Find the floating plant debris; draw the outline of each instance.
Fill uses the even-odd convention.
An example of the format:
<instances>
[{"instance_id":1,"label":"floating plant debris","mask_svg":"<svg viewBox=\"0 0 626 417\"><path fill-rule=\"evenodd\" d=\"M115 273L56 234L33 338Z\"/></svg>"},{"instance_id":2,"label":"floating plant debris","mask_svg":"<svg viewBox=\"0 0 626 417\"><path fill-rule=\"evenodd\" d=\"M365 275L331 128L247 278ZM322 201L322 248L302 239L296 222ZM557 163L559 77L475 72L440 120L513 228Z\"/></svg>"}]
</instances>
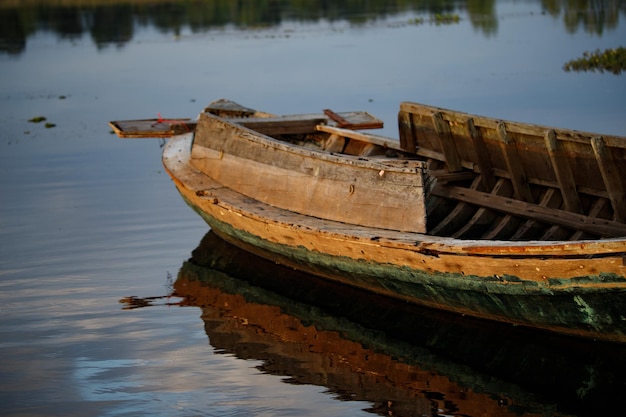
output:
<instances>
[{"instance_id":1,"label":"floating plant debris","mask_svg":"<svg viewBox=\"0 0 626 417\"><path fill-rule=\"evenodd\" d=\"M566 71L598 71L602 73L606 71L618 74L626 70L626 47L619 47L612 49L607 49L601 52L598 48L595 52L584 52L582 58L569 61L562 67Z\"/></svg>"},{"instance_id":2,"label":"floating plant debris","mask_svg":"<svg viewBox=\"0 0 626 417\"><path fill-rule=\"evenodd\" d=\"M431 18L431 22L433 22L437 24L448 24L459 23L460 19L459 15L455 14L436 14L432 17Z\"/></svg>"},{"instance_id":3,"label":"floating plant debris","mask_svg":"<svg viewBox=\"0 0 626 417\"><path fill-rule=\"evenodd\" d=\"M422 17L418 17L410 20L409 24L419 25L423 24L427 22L438 25L445 24L452 24L460 22L460 16L456 14L436 14L431 16L428 20Z\"/></svg>"},{"instance_id":4,"label":"floating plant debris","mask_svg":"<svg viewBox=\"0 0 626 417\"><path fill-rule=\"evenodd\" d=\"M37 116L30 119L28 121L32 123L40 123L47 120L46 117L41 116Z\"/></svg>"}]
</instances>

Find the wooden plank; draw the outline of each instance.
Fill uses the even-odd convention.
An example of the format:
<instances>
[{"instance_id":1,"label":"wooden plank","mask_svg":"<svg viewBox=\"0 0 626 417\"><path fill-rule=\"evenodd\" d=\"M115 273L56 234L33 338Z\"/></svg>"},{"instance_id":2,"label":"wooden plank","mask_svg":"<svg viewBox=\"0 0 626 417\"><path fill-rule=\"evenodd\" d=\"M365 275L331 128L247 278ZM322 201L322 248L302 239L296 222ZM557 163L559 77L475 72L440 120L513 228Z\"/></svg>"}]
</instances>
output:
<instances>
[{"instance_id":1,"label":"wooden plank","mask_svg":"<svg viewBox=\"0 0 626 417\"><path fill-rule=\"evenodd\" d=\"M204 111L215 115L221 117L250 117L255 116L256 110L243 106L233 101L226 99L219 99L209 104L204 110Z\"/></svg>"},{"instance_id":2,"label":"wooden plank","mask_svg":"<svg viewBox=\"0 0 626 417\"><path fill-rule=\"evenodd\" d=\"M594 153L614 211L615 220L624 223L626 222L626 192L623 180L620 175L619 170L609 148L607 148L602 137L593 137L591 143Z\"/></svg>"},{"instance_id":3,"label":"wooden plank","mask_svg":"<svg viewBox=\"0 0 626 417\"><path fill-rule=\"evenodd\" d=\"M578 240L574 236L569 229L557 225L553 225L546 229L544 232L537 240L548 241L553 240L551 241L558 240Z\"/></svg>"},{"instance_id":4,"label":"wooden plank","mask_svg":"<svg viewBox=\"0 0 626 417\"><path fill-rule=\"evenodd\" d=\"M347 129L376 129L383 128L384 126L382 121L365 112L361 112L337 113L329 109L322 110L325 115L338 124L339 127Z\"/></svg>"},{"instance_id":5,"label":"wooden plank","mask_svg":"<svg viewBox=\"0 0 626 417\"><path fill-rule=\"evenodd\" d=\"M444 120L441 112L435 112L432 116L433 125L438 136L448 169L451 172L457 172L463 170L462 165L450 127L447 121Z\"/></svg>"},{"instance_id":6,"label":"wooden plank","mask_svg":"<svg viewBox=\"0 0 626 417\"><path fill-rule=\"evenodd\" d=\"M475 213L470 220L453 234L449 237L461 239L467 236L467 238L472 238L471 234L473 230L478 228L485 227L491 223L493 219L494 215L492 211L481 206Z\"/></svg>"},{"instance_id":7,"label":"wooden plank","mask_svg":"<svg viewBox=\"0 0 626 417\"><path fill-rule=\"evenodd\" d=\"M461 225L466 223L466 219L470 214L470 210L473 211L472 216L474 215L476 211L472 205L462 202L457 202L456 206L450 211L447 216L443 218L439 223L427 231L428 235L443 236L447 236L455 232Z\"/></svg>"},{"instance_id":8,"label":"wooden plank","mask_svg":"<svg viewBox=\"0 0 626 417\"><path fill-rule=\"evenodd\" d=\"M205 112L214 114L267 135L311 133L315 131L315 124L337 123L323 114L309 114L277 116L252 110L226 100L222 100L206 108ZM187 118L164 119L166 118L147 119L114 121L109 122L110 126L119 137L126 138L165 138L181 134L193 132L197 126L197 122ZM374 129L383 127L383 122L365 111L334 113L336 117L344 121L347 127L354 129Z\"/></svg>"},{"instance_id":9,"label":"wooden plank","mask_svg":"<svg viewBox=\"0 0 626 417\"><path fill-rule=\"evenodd\" d=\"M497 128L500 143L507 167L513 186L516 198L526 202L533 202L533 198L525 172L521 162L515 142L509 137L506 126L503 122L499 122Z\"/></svg>"},{"instance_id":10,"label":"wooden plank","mask_svg":"<svg viewBox=\"0 0 626 417\"><path fill-rule=\"evenodd\" d=\"M523 219L509 214L506 214L500 218L489 231L482 236L481 239L486 240L508 240L511 235L517 228Z\"/></svg>"},{"instance_id":11,"label":"wooden plank","mask_svg":"<svg viewBox=\"0 0 626 417\"><path fill-rule=\"evenodd\" d=\"M343 152L347 155L352 155L364 157L379 155L384 154L384 150L382 153L380 147L375 144L355 141L350 141L345 147Z\"/></svg>"},{"instance_id":12,"label":"wooden plank","mask_svg":"<svg viewBox=\"0 0 626 417\"><path fill-rule=\"evenodd\" d=\"M417 146L417 129L430 129L435 136L431 122L426 126L421 123L424 118L431 120L433 113L437 108L407 103L403 103L398 117L399 123L401 147L405 150L430 159L445 160L444 154L439 150L429 149L422 146ZM497 132L498 125L495 120L486 127L482 120L466 114L462 119L463 113L454 112L456 116L443 112L445 120L452 120L455 124L466 125L470 119L480 137L475 135L472 141L483 139L483 145L495 140L501 141L501 136ZM464 168L473 170L487 175L491 172L495 180L499 177L512 179L508 168L505 163L506 170L495 167L489 155L484 155L487 163L481 163L479 159L481 145L477 145L477 161L462 160L461 163ZM560 188L558 182L544 177L531 177L525 173L524 181L517 181L518 188L528 188L525 184L532 184L549 187ZM584 184L577 184L578 192L602 197L607 196L606 190L591 187ZM536 139L535 147L545 149L546 127ZM557 142L566 142L568 138L563 138L557 129ZM510 157L509 161L513 160L519 165L519 155L515 149L516 157ZM510 122L506 122L507 140L511 129ZM593 152L589 146L589 157L593 157ZM487 179L488 190L492 185L491 181ZM490 162L492 169L488 168Z\"/></svg>"},{"instance_id":13,"label":"wooden plank","mask_svg":"<svg viewBox=\"0 0 626 417\"><path fill-rule=\"evenodd\" d=\"M383 147L400 151L403 150L397 140L382 136L365 133L326 125L316 125L316 130L338 135L343 137L373 144Z\"/></svg>"},{"instance_id":14,"label":"wooden plank","mask_svg":"<svg viewBox=\"0 0 626 417\"><path fill-rule=\"evenodd\" d=\"M489 224L491 227L487 233L492 233L495 237L507 230L508 222L510 216L504 216L494 224L494 220L501 214L484 207L480 207L469 222L452 235L453 238L462 238L470 234L475 233L475 230L482 225L486 228ZM511 186L509 182L501 178L497 180L495 185L488 191L496 195L507 196L511 194Z\"/></svg>"},{"instance_id":15,"label":"wooden plank","mask_svg":"<svg viewBox=\"0 0 626 417\"><path fill-rule=\"evenodd\" d=\"M474 123L478 127L494 130L501 121L490 117L480 116L462 112L435 107L417 103L407 102L402 102L399 111L429 117L435 112L442 112L449 121L463 123L470 118L474 119ZM589 144L592 137L598 136L598 134L562 128L554 128L533 124L510 121L506 121L508 131L512 133L524 135L535 136L541 138L547 130L554 129L557 135L557 140L569 142L573 142ZM607 147L626 148L626 137L609 135L603 135Z\"/></svg>"},{"instance_id":16,"label":"wooden plank","mask_svg":"<svg viewBox=\"0 0 626 417\"><path fill-rule=\"evenodd\" d=\"M398 115L398 122L400 145L400 149L409 152L417 152L417 139L413 123L411 114L406 112L400 111Z\"/></svg>"},{"instance_id":17,"label":"wooden plank","mask_svg":"<svg viewBox=\"0 0 626 417\"><path fill-rule=\"evenodd\" d=\"M556 224L576 230L582 230L596 235L610 237L619 237L626 236L626 224L608 220L595 218L558 209L543 207L539 205L486 193L461 187L438 185L430 192L435 195L481 206L505 213L539 221L548 224Z\"/></svg>"},{"instance_id":18,"label":"wooden plank","mask_svg":"<svg viewBox=\"0 0 626 417\"><path fill-rule=\"evenodd\" d=\"M325 141L324 150L331 153L341 153L345 146L346 141L345 138L335 134L331 134L329 138Z\"/></svg>"},{"instance_id":19,"label":"wooden plank","mask_svg":"<svg viewBox=\"0 0 626 417\"><path fill-rule=\"evenodd\" d=\"M165 138L185 133L192 132L196 126L196 122L192 122L189 118L169 119L157 118L159 119L145 119L135 120L113 121L109 122L109 125L117 136L121 138Z\"/></svg>"},{"instance_id":20,"label":"wooden plank","mask_svg":"<svg viewBox=\"0 0 626 417\"><path fill-rule=\"evenodd\" d=\"M567 157L563 152L556 138L556 133L552 128L545 133L545 142L555 175L567 210L576 213L583 213L583 208L577 190L576 185Z\"/></svg>"},{"instance_id":21,"label":"wooden plank","mask_svg":"<svg viewBox=\"0 0 626 417\"><path fill-rule=\"evenodd\" d=\"M537 233L537 230L545 230L545 227L535 219L528 219L518 227L516 232L510 237L510 240L528 240L536 238L532 235ZM549 208L557 208L563 200L555 188L546 188L538 203L541 206Z\"/></svg>"},{"instance_id":22,"label":"wooden plank","mask_svg":"<svg viewBox=\"0 0 626 417\"><path fill-rule=\"evenodd\" d=\"M429 170L428 174L436 178L438 183L447 184L445 183L453 182L473 180L477 175L472 171L468 171L466 170L452 173L445 169L439 170Z\"/></svg>"},{"instance_id":23,"label":"wooden plank","mask_svg":"<svg viewBox=\"0 0 626 417\"><path fill-rule=\"evenodd\" d=\"M482 240L507 239L512 234L513 234L520 222L520 219L509 214L502 214L496 211L490 210L493 213L497 213L500 217L495 219L492 223L491 228L484 233L481 238ZM503 178L498 178L496 184L491 192L489 193L509 198L513 193L512 185L511 182Z\"/></svg>"},{"instance_id":24,"label":"wooden plank","mask_svg":"<svg viewBox=\"0 0 626 417\"><path fill-rule=\"evenodd\" d=\"M492 190L495 185L496 181L493 171L493 167L485 144L482 135L475 126L473 119L469 118L465 123L468 134L472 141L477 158L477 163L482 177L482 181L485 189L489 191Z\"/></svg>"},{"instance_id":25,"label":"wooden plank","mask_svg":"<svg viewBox=\"0 0 626 417\"><path fill-rule=\"evenodd\" d=\"M325 114L319 113L282 115L280 116L257 112L254 117L223 117L231 122L244 125L257 123L265 124L269 124L277 122L292 123L296 123L300 121L303 123L315 121L321 121L321 123L333 126L338 126L337 122ZM339 126L348 129L370 129L381 128L384 126L381 120L364 111L355 111L353 112L342 112L334 113L337 119L344 121L347 127Z\"/></svg>"},{"instance_id":26,"label":"wooden plank","mask_svg":"<svg viewBox=\"0 0 626 417\"><path fill-rule=\"evenodd\" d=\"M327 120L323 117L315 116L304 118L300 116L282 116L284 117L262 118L251 118L229 119L230 122L235 123L269 136L285 134L299 134L312 133L316 131L316 126L320 124L325 124Z\"/></svg>"},{"instance_id":27,"label":"wooden plank","mask_svg":"<svg viewBox=\"0 0 626 417\"><path fill-rule=\"evenodd\" d=\"M588 213L588 217L597 217L601 215L601 213L610 210L610 201L606 198L598 198L592 205ZM571 236L571 240L579 240L584 238L585 232L578 230Z\"/></svg>"},{"instance_id":28,"label":"wooden plank","mask_svg":"<svg viewBox=\"0 0 626 417\"><path fill-rule=\"evenodd\" d=\"M437 225L433 226L431 230L428 231L429 234L440 236L447 236L455 232L469 221L477 213L477 208L473 205L457 200L457 204ZM474 190L480 183L480 179L476 178L470 186Z\"/></svg>"}]
</instances>

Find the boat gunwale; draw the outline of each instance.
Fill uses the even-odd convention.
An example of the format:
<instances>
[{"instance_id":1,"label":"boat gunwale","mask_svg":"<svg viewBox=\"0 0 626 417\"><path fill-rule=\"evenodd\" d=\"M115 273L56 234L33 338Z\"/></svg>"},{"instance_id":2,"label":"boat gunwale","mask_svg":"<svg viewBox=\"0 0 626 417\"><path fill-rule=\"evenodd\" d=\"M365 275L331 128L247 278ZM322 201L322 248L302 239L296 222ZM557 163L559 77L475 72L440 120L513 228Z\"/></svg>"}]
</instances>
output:
<instances>
[{"instance_id":1,"label":"boat gunwale","mask_svg":"<svg viewBox=\"0 0 626 417\"><path fill-rule=\"evenodd\" d=\"M500 119L492 117L478 115L455 110L408 101L400 102L400 112L406 111L406 112L430 117L434 114L440 112L443 114L444 118L456 123L465 123L471 119L476 127L482 127L490 129L496 129L500 123L504 123L508 132L513 133L531 134L537 136L542 136L549 131L554 131L556 135L557 140L581 143L591 146L591 142L592 138L602 138L606 146L626 149L626 136L596 133L572 129L563 128L523 122Z\"/></svg>"}]
</instances>

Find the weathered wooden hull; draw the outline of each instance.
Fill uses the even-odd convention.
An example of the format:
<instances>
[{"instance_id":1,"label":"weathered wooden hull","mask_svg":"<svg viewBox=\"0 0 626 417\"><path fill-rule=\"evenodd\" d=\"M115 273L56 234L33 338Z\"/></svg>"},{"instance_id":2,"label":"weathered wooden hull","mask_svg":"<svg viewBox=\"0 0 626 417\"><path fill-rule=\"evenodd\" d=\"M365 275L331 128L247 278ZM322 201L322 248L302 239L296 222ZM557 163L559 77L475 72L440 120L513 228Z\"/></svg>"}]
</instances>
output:
<instances>
[{"instance_id":1,"label":"weathered wooden hull","mask_svg":"<svg viewBox=\"0 0 626 417\"><path fill-rule=\"evenodd\" d=\"M260 201L305 215L347 223L388 229L426 232L424 175L425 165L424 161L350 156L292 145L271 138L207 113L201 113L191 154L191 164L220 184Z\"/></svg>"},{"instance_id":2,"label":"weathered wooden hull","mask_svg":"<svg viewBox=\"0 0 626 417\"><path fill-rule=\"evenodd\" d=\"M191 134L170 139L163 153L164 164L185 201L202 216L214 231L225 239L253 253L313 274L375 292L426 306L486 319L548 330L560 333L615 342L626 343L626 239L617 238L598 241L536 242L476 241L437 237L424 234L353 225L299 214L267 204L234 191L215 181L190 164Z\"/></svg>"}]
</instances>

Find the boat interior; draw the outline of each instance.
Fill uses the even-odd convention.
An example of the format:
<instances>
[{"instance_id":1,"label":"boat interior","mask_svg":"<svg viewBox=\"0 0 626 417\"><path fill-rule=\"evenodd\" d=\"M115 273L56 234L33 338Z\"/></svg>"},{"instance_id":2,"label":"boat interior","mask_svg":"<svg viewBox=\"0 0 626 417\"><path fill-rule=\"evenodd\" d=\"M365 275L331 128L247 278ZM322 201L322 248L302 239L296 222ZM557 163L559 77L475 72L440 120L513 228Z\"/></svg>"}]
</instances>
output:
<instances>
[{"instance_id":1,"label":"boat interior","mask_svg":"<svg viewBox=\"0 0 626 417\"><path fill-rule=\"evenodd\" d=\"M402 103L398 116L400 141L361 131L383 127L381 121L364 112L337 113L325 109L324 114L275 117L225 101L218 101L209 106L205 111L234 121L265 135L302 146L360 157L394 159L420 159L428 162L428 173L434 180L426 201L428 234L462 239L570 241L626 237L626 137L602 136L570 130L558 129L481 117L413 103Z\"/></svg>"}]
</instances>

